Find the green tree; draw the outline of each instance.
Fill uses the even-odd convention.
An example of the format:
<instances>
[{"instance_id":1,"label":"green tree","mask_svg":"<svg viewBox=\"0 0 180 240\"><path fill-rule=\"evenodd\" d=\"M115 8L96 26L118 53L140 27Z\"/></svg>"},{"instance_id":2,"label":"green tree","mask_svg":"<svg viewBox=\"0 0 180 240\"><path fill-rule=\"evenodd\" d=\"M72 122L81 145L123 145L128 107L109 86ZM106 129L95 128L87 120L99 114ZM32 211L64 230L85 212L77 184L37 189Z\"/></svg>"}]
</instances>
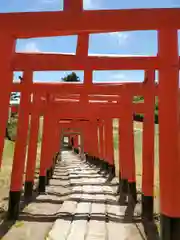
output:
<instances>
[{"instance_id":1,"label":"green tree","mask_svg":"<svg viewBox=\"0 0 180 240\"><path fill-rule=\"evenodd\" d=\"M80 79L75 72L71 72L73 73L66 75L68 76L63 77L62 80L64 82L80 82Z\"/></svg>"}]
</instances>

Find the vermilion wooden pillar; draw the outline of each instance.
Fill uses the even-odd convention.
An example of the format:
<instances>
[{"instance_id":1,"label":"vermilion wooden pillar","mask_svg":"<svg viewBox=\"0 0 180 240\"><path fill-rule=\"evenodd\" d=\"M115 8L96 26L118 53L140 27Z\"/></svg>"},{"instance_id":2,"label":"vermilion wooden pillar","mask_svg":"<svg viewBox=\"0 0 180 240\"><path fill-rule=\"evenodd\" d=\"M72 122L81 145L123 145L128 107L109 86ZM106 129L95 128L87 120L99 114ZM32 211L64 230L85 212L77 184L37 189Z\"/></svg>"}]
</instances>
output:
<instances>
[{"instance_id":1,"label":"vermilion wooden pillar","mask_svg":"<svg viewBox=\"0 0 180 240\"><path fill-rule=\"evenodd\" d=\"M161 67L159 71L159 157L160 179L160 201L161 223L161 240L173 240L180 239L180 193L179 189L180 181L180 176L179 172L180 168L180 147L179 142L180 138L179 133L179 69L178 42L178 33L176 29L166 29L158 31L158 53L161 63Z\"/></svg>"},{"instance_id":2,"label":"vermilion wooden pillar","mask_svg":"<svg viewBox=\"0 0 180 240\"><path fill-rule=\"evenodd\" d=\"M93 135L94 139L93 137L92 142L94 146L94 157L96 157L97 159L98 155L98 127L97 129L98 125L97 121L93 121L95 122L92 122L92 127Z\"/></svg>"},{"instance_id":3,"label":"vermilion wooden pillar","mask_svg":"<svg viewBox=\"0 0 180 240\"><path fill-rule=\"evenodd\" d=\"M107 128L106 123L106 121L104 120L103 128L103 132L104 144L104 153L105 161L108 162L107 157L107 133L106 126Z\"/></svg>"},{"instance_id":4,"label":"vermilion wooden pillar","mask_svg":"<svg viewBox=\"0 0 180 240\"><path fill-rule=\"evenodd\" d=\"M71 141L72 149L74 146L74 137L75 136L71 135Z\"/></svg>"},{"instance_id":5,"label":"vermilion wooden pillar","mask_svg":"<svg viewBox=\"0 0 180 240\"><path fill-rule=\"evenodd\" d=\"M98 118L97 127L98 141L98 158L100 159L101 154L100 145L100 135L99 133L100 129L99 131L100 127L100 125L99 127L100 123Z\"/></svg>"},{"instance_id":6,"label":"vermilion wooden pillar","mask_svg":"<svg viewBox=\"0 0 180 240\"><path fill-rule=\"evenodd\" d=\"M89 42L89 34L83 33L82 33L78 35L78 38L76 52L76 56L80 57L85 58L88 56ZM88 66L85 66L84 69L84 80L85 90L80 96L80 103L79 105L87 106L88 109L88 88L92 83L92 77L93 79L92 73L93 73L91 68L90 70ZM83 137L83 141L84 153L89 153L89 146L88 134L85 134L89 131L87 131L84 126L83 133L84 131ZM75 9L76 13L83 10L83 0L79 0L75 3L77 4ZM88 160L90 156L87 155L87 160Z\"/></svg>"},{"instance_id":7,"label":"vermilion wooden pillar","mask_svg":"<svg viewBox=\"0 0 180 240\"><path fill-rule=\"evenodd\" d=\"M136 181L135 166L134 145L133 123L132 102L132 96L131 96L126 92L125 91L122 97L122 113L120 121L119 131L119 136L120 164L119 163L120 169L121 180L120 183L120 204L124 204L126 199L127 193L127 180L128 182L128 190L129 202L134 202L134 204L137 200L136 189Z\"/></svg>"},{"instance_id":8,"label":"vermilion wooden pillar","mask_svg":"<svg viewBox=\"0 0 180 240\"><path fill-rule=\"evenodd\" d=\"M106 119L105 122L105 130L106 146L106 157L108 162L110 166L114 166L114 149L113 138L113 134L112 119Z\"/></svg>"},{"instance_id":9,"label":"vermilion wooden pillar","mask_svg":"<svg viewBox=\"0 0 180 240\"><path fill-rule=\"evenodd\" d=\"M12 167L11 182L9 197L9 206L8 211L9 219L17 219L19 212L19 208L23 178L25 162L26 152L27 139L28 135L29 117L30 97L30 93L29 91L30 85L32 81L32 72L30 71L25 71L23 75L23 80L22 84L23 86L23 90L21 94L20 104L19 111L19 116L17 132L17 137L15 147L13 165Z\"/></svg>"},{"instance_id":10,"label":"vermilion wooden pillar","mask_svg":"<svg viewBox=\"0 0 180 240\"><path fill-rule=\"evenodd\" d=\"M137 201L136 184L136 172L135 161L134 142L134 136L133 121L132 102L132 97L130 97L129 108L129 112L127 109L126 121L128 122L127 135L127 144L126 149L127 153L128 179L128 192L129 190L128 201L134 203L138 202ZM127 104L126 106L128 107ZM127 146L128 146L128 150L127 147Z\"/></svg>"},{"instance_id":11,"label":"vermilion wooden pillar","mask_svg":"<svg viewBox=\"0 0 180 240\"><path fill-rule=\"evenodd\" d=\"M59 123L59 146L60 158L61 160L62 146L62 129L63 131L61 123ZM71 140L72 148L73 150L74 139L73 141L73 137L71 134Z\"/></svg>"},{"instance_id":12,"label":"vermilion wooden pillar","mask_svg":"<svg viewBox=\"0 0 180 240\"><path fill-rule=\"evenodd\" d=\"M108 165L108 169L110 173L110 174L108 178L108 181L111 181L115 176L115 171L114 154L114 150L113 133L113 128L112 119L105 119L105 139L106 153L106 157L109 167Z\"/></svg>"},{"instance_id":13,"label":"vermilion wooden pillar","mask_svg":"<svg viewBox=\"0 0 180 240\"><path fill-rule=\"evenodd\" d=\"M102 122L100 122L99 127L99 139L100 153L100 159L103 160L104 158L104 150L103 152L104 148L103 150L104 146L103 131L103 126Z\"/></svg>"},{"instance_id":14,"label":"vermilion wooden pillar","mask_svg":"<svg viewBox=\"0 0 180 240\"><path fill-rule=\"evenodd\" d=\"M95 152L94 151L94 140L93 142L94 138L94 133L93 128L92 124L93 125L92 121L89 121L88 127L87 130L87 137L88 143L87 141L88 147L88 160L90 164L93 164L94 162L93 160Z\"/></svg>"},{"instance_id":15,"label":"vermilion wooden pillar","mask_svg":"<svg viewBox=\"0 0 180 240\"><path fill-rule=\"evenodd\" d=\"M88 88L92 83L92 77L93 79L92 73L93 75L92 69L91 69L87 66L85 66L84 69L84 80L85 90L80 96L80 106L83 105L83 107L87 107L88 109L88 101L89 103L88 96ZM76 52L76 56L79 57L86 58L88 57L89 41L89 34L85 33L82 33L78 35L77 45ZM86 131L84 127L83 128L84 135L83 133L83 142L84 152L87 153L89 148L88 138L88 134L85 133ZM77 5L75 9L76 12L84 10L83 9L83 0L78 0L76 3ZM86 158L89 159L89 157Z\"/></svg>"},{"instance_id":16,"label":"vermilion wooden pillar","mask_svg":"<svg viewBox=\"0 0 180 240\"><path fill-rule=\"evenodd\" d=\"M37 150L38 140L39 127L40 115L39 110L40 104L40 100L38 94L34 94L33 97L33 105L31 113L30 131L29 142L27 160L26 173L25 190L25 194L24 192L25 198L31 198L32 196L33 187L34 183L34 178L36 163Z\"/></svg>"},{"instance_id":17,"label":"vermilion wooden pillar","mask_svg":"<svg viewBox=\"0 0 180 240\"><path fill-rule=\"evenodd\" d=\"M64 11L72 11L74 15L74 13L80 13L78 12L83 10L83 0L75 0L77 1L71 0L64 0Z\"/></svg>"},{"instance_id":18,"label":"vermilion wooden pillar","mask_svg":"<svg viewBox=\"0 0 180 240\"><path fill-rule=\"evenodd\" d=\"M83 129L84 143L84 152L86 155L86 160L88 160L88 155L87 155L89 152L89 145L88 136L89 138L88 131L89 121L87 121L83 122L83 126L82 124Z\"/></svg>"},{"instance_id":19,"label":"vermilion wooden pillar","mask_svg":"<svg viewBox=\"0 0 180 240\"><path fill-rule=\"evenodd\" d=\"M100 172L105 171L105 175L108 170L108 163L106 158L105 151L106 150L105 147L106 147L105 144L105 138L104 134L105 134L104 122L101 118L99 125L99 140L100 154L99 159L100 157L100 163L101 167L99 173L102 173Z\"/></svg>"},{"instance_id":20,"label":"vermilion wooden pillar","mask_svg":"<svg viewBox=\"0 0 180 240\"><path fill-rule=\"evenodd\" d=\"M76 133L74 136L74 148L76 152L78 148L78 135Z\"/></svg>"},{"instance_id":21,"label":"vermilion wooden pillar","mask_svg":"<svg viewBox=\"0 0 180 240\"><path fill-rule=\"evenodd\" d=\"M78 148L78 135L75 135L75 148Z\"/></svg>"},{"instance_id":22,"label":"vermilion wooden pillar","mask_svg":"<svg viewBox=\"0 0 180 240\"><path fill-rule=\"evenodd\" d=\"M54 152L59 152L60 150L60 136L61 130L59 122L57 120L55 130L55 139ZM71 145L71 136L70 134L68 138L69 146Z\"/></svg>"},{"instance_id":23,"label":"vermilion wooden pillar","mask_svg":"<svg viewBox=\"0 0 180 240\"><path fill-rule=\"evenodd\" d=\"M128 122L126 122L126 117L123 111L121 118L120 117L119 130L119 168L120 174L119 172L120 178L120 187L119 191L120 195L120 204L124 204L126 201L128 193L128 166L126 154L127 148L127 135L126 131L128 127Z\"/></svg>"},{"instance_id":24,"label":"vermilion wooden pillar","mask_svg":"<svg viewBox=\"0 0 180 240\"><path fill-rule=\"evenodd\" d=\"M47 157L46 176L46 185L50 184L49 183L49 180L52 178L54 166L53 165L53 158L57 150L57 146L58 140L57 141L58 134L57 136L58 126L56 118L56 114L55 116L51 115L51 119L50 121L51 129L50 127L51 132L49 132L49 139L52 141L54 141L54 144L49 144Z\"/></svg>"},{"instance_id":25,"label":"vermilion wooden pillar","mask_svg":"<svg viewBox=\"0 0 180 240\"><path fill-rule=\"evenodd\" d=\"M93 136L92 143L94 147L93 157L94 159L94 164L97 166L99 166L99 156L98 141L98 124L97 120L96 120L92 122L92 126Z\"/></svg>"},{"instance_id":26,"label":"vermilion wooden pillar","mask_svg":"<svg viewBox=\"0 0 180 240\"><path fill-rule=\"evenodd\" d=\"M40 160L40 164L39 183L39 192L41 193L45 192L45 188L47 181L47 171L48 167L49 153L51 153L51 149L50 145L52 144L51 133L52 124L53 113L53 109L50 109L48 106L44 114L44 120L43 129L42 140L41 153Z\"/></svg>"},{"instance_id":27,"label":"vermilion wooden pillar","mask_svg":"<svg viewBox=\"0 0 180 240\"><path fill-rule=\"evenodd\" d=\"M96 132L97 129L95 127L94 122L92 122L92 120L88 122L87 122L85 135L85 139L86 149L88 150L87 154L88 152L88 157L87 159L89 162L94 164L95 162L94 163L94 158L96 154L97 150L96 152L97 146L95 146L95 138L97 133Z\"/></svg>"},{"instance_id":28,"label":"vermilion wooden pillar","mask_svg":"<svg viewBox=\"0 0 180 240\"><path fill-rule=\"evenodd\" d=\"M103 169L101 170L105 170L105 176L109 171L109 163L107 157L107 140L108 136L107 135L106 122L103 118L102 124L103 126L103 131L102 129L103 135L103 154L104 158L103 161L104 159L103 165Z\"/></svg>"},{"instance_id":29,"label":"vermilion wooden pillar","mask_svg":"<svg viewBox=\"0 0 180 240\"><path fill-rule=\"evenodd\" d=\"M107 161L106 158L106 142L105 129L105 122L104 119L102 123L103 125L103 131L102 129L103 133L103 152L104 160Z\"/></svg>"},{"instance_id":30,"label":"vermilion wooden pillar","mask_svg":"<svg viewBox=\"0 0 180 240\"><path fill-rule=\"evenodd\" d=\"M71 135L69 135L68 138L68 144L70 148L71 145Z\"/></svg>"},{"instance_id":31,"label":"vermilion wooden pillar","mask_svg":"<svg viewBox=\"0 0 180 240\"><path fill-rule=\"evenodd\" d=\"M84 146L83 148L84 142L82 128L82 126L80 129L79 141L80 139L79 143L80 151L80 155L82 158L84 151Z\"/></svg>"},{"instance_id":32,"label":"vermilion wooden pillar","mask_svg":"<svg viewBox=\"0 0 180 240\"><path fill-rule=\"evenodd\" d=\"M92 147L91 140L92 142L91 133L91 122L89 121L86 126L85 138L86 140L86 149L88 150L88 154L91 155L92 155Z\"/></svg>"},{"instance_id":33,"label":"vermilion wooden pillar","mask_svg":"<svg viewBox=\"0 0 180 240\"><path fill-rule=\"evenodd\" d=\"M1 32L0 35L0 52L1 56L0 61L0 65L1 79L3 79L3 83L1 84L0 91L0 97L1 101L0 108L1 115L0 120L0 166L1 168L3 150L4 146L4 141L6 126L8 118L9 105L11 90L11 86L13 78L13 73L11 70L11 61L13 54L15 51L15 39L3 32Z\"/></svg>"},{"instance_id":34,"label":"vermilion wooden pillar","mask_svg":"<svg viewBox=\"0 0 180 240\"><path fill-rule=\"evenodd\" d=\"M142 174L142 215L143 219L151 221L153 220L153 207L154 185L154 120L155 98L154 94L155 80L155 71L153 70L149 70L145 72L145 83L144 90L145 88L144 100L145 108L143 126L143 138L142 159L142 167L143 165Z\"/></svg>"}]
</instances>

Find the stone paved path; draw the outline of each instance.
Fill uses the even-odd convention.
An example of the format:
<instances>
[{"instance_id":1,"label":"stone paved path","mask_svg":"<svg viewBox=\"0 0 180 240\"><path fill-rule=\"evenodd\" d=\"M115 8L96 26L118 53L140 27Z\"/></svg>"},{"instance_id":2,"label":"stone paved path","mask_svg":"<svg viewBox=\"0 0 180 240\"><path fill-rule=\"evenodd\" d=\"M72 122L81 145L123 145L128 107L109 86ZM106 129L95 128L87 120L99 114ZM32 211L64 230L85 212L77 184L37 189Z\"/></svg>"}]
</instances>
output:
<instances>
[{"instance_id":1,"label":"stone paved path","mask_svg":"<svg viewBox=\"0 0 180 240\"><path fill-rule=\"evenodd\" d=\"M99 171L95 168L91 168L80 160L79 161L78 157L67 151L63 156L65 163L69 163L66 165L71 188L71 194L69 199L63 203L58 212L58 217L48 235L48 240L118 240L116 239L123 240L133 239L135 240L144 239L140 233L136 225L130 221L126 215L127 211L127 206L119 206L114 189L106 183L106 179L96 173ZM135 216L137 221L138 216ZM68 162L70 158L71 162Z\"/></svg>"},{"instance_id":2,"label":"stone paved path","mask_svg":"<svg viewBox=\"0 0 180 240\"><path fill-rule=\"evenodd\" d=\"M47 189L47 194L38 196L35 201L26 207L21 214L18 222L4 235L3 240L45 240L43 239L50 240L137 240L146 239L141 231L141 225L139 216L135 215L133 224L130 217L126 215L128 211L127 206L119 206L115 192L117 186L106 183L106 179L97 173L98 169L90 167L77 156L71 152L66 151L62 153L62 161L56 167L54 175Z\"/></svg>"}]
</instances>

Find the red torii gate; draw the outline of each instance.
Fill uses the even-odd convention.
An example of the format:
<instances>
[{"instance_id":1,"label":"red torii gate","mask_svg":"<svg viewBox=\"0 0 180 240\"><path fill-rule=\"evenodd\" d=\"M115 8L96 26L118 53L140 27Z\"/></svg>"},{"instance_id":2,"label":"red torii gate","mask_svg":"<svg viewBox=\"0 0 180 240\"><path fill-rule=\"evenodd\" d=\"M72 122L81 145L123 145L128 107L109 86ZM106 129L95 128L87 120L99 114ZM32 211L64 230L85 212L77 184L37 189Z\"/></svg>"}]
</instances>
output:
<instances>
[{"instance_id":1,"label":"red torii gate","mask_svg":"<svg viewBox=\"0 0 180 240\"><path fill-rule=\"evenodd\" d=\"M86 113L85 115L85 107L83 110L83 106L80 101L78 104L79 100L77 96L76 99L68 99L68 96L50 96L49 94L48 99L49 101L47 106L42 102L40 110L42 116L46 108L51 107L55 112L59 111L61 119L66 118L79 118L85 116L88 118L92 118L97 119L97 117L105 119L107 116L107 109L109 114L108 117L110 120L112 117L116 118L121 117L124 106L119 105L120 101L120 96L111 96L112 100L117 99L117 101L110 101L113 103L109 103L106 99L105 104L102 99L100 100L95 99L96 95L93 96L95 100L89 100L89 105L88 109L91 110L89 115ZM129 103L134 106L131 113L131 119L133 112L139 112L144 113L144 108L143 104L133 104L132 99L132 95ZM40 182L39 188L40 192L45 192L45 175L46 177L45 171L40 171ZM106 147L109 149L107 153L109 157L113 159L111 151L113 151L113 147L108 147L113 145L113 140L108 137L112 136L112 132L107 132L107 137L108 135L107 139L111 139L110 140ZM32 180L30 184L27 180L25 187L25 194L30 193L26 195L32 194ZM112 172L112 176L114 176L114 171L115 171L113 166L114 164L111 159L111 166L105 166L110 168ZM145 95L144 88L144 83L138 85L141 85L141 94ZM152 85L151 90L151 93L153 93L155 89L155 85ZM133 190L134 194L134 198L136 202L136 190ZM130 179L135 183L136 182L134 173L134 179ZM104 98L106 97L108 100L109 96L104 96L100 96ZM122 90L128 93L126 88ZM112 123L111 128L107 131L112 131ZM41 97L42 100L45 100L45 97ZM146 86L146 91L150 90ZM114 109L113 105L117 105ZM48 156L48 154L44 154L44 156ZM135 184L133 189L136 189ZM132 85L130 84L127 86L129 87ZM31 109L33 106L30 108L30 112L32 111ZM98 154L96 150L96 157ZM152 78L154 76L148 76ZM127 120L125 117L125 123ZM78 106L80 108L78 111ZM95 108L97 110L94 112ZM45 129L46 132L47 125ZM123 158L127 158L127 153L126 157ZM64 106L64 102L66 103ZM43 176L41 176L42 172ZM153 186L153 182L151 185ZM37 102L36 107L37 109ZM32 179L32 173L31 176ZM127 141L126 144L127 146ZM133 145L132 148L133 150ZM123 179L122 182L123 184Z\"/></svg>"},{"instance_id":2,"label":"red torii gate","mask_svg":"<svg viewBox=\"0 0 180 240\"><path fill-rule=\"evenodd\" d=\"M0 14L1 29L0 38L1 62L0 67L3 83L0 90L1 102L0 135L0 154L2 155L5 128L8 114L9 96L13 88L12 79L12 70L17 68L13 67L13 62L15 58L14 50L15 38L22 38L46 36L54 36L78 34L79 36L77 54L77 70L81 67L85 72L85 81L82 87L76 88L73 84L65 88L61 87L59 92L63 93L81 93L83 99L86 99L86 95L92 87L92 71L97 69L112 70L115 64L116 69L121 69L120 65L113 60L105 61L100 67L100 60L92 59L88 56L88 34L93 33L116 31L141 30L158 30L158 55L155 60L156 64L150 59L147 65L143 63L147 61L142 59L140 69L150 70L159 69L159 84L158 88L159 106L159 113L160 145L159 149L160 157L160 194L162 239L177 239L180 235L179 227L180 223L180 192L176 191L172 188L180 183L179 164L179 77L178 37L177 31L180 27L180 9L121 10L93 11L82 11L82 0L78 0L75 2L71 0L65 0L64 12L28 13L20 13ZM32 71L37 69L24 61L22 69L24 70L24 83L21 84L22 100L19 112L18 136L15 150L13 166L16 166L19 161L24 159L27 134L28 120L29 110L27 106L30 102L29 98L30 92L38 93L42 91L56 92L55 88L49 85L49 89L44 87L34 90L35 86L32 82ZM18 210L18 204L20 196L21 183L10 190L10 200L9 213L13 209L15 216ZM16 182L21 178L21 173L22 167L18 169L13 168L12 176L17 176L11 179ZM123 69L134 69L132 65L128 68L128 62L125 57L123 60L124 64ZM145 143L148 150L148 154L143 149L145 157L152 159L152 153ZM68 57L69 63L65 62L70 68L76 64ZM148 116L152 116L150 110L144 123L148 126L150 124ZM114 91L107 86L106 90L110 93ZM147 93L147 102L151 103L150 97ZM130 130L128 130L128 134L123 137L130 136ZM132 177L130 173L126 172L129 178ZM79 61L81 56L84 61ZM43 68L49 70L48 66ZM153 142L151 139L151 150ZM144 177L146 172L144 168ZM149 194L148 188L146 193ZM94 84L94 88L98 87ZM128 112L125 112L125 117ZM147 181L152 180L148 178Z\"/></svg>"}]
</instances>

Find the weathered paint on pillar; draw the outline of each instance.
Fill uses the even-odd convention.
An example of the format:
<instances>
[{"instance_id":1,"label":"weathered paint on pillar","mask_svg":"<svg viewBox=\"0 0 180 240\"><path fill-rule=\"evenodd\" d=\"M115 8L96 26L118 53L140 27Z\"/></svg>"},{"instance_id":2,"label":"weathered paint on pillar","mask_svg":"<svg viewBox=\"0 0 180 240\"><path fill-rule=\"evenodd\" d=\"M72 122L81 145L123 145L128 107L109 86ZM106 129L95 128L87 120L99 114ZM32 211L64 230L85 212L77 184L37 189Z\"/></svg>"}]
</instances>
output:
<instances>
[{"instance_id":1,"label":"weathered paint on pillar","mask_svg":"<svg viewBox=\"0 0 180 240\"><path fill-rule=\"evenodd\" d=\"M26 173L25 192L25 197L29 198L30 197L32 196L32 192L34 183L34 177L36 164L37 150L38 142L38 138L40 122L39 108L40 104L40 100L38 94L34 94L33 97L33 109L31 113L30 131L29 142L27 160Z\"/></svg>"},{"instance_id":2,"label":"weathered paint on pillar","mask_svg":"<svg viewBox=\"0 0 180 240\"><path fill-rule=\"evenodd\" d=\"M0 108L1 115L0 120L0 166L1 168L3 150L4 148L4 140L6 127L8 118L9 104L10 97L11 91L11 86L13 78L13 73L10 69L11 60L13 55L15 51L15 40L13 37L1 32L0 35L0 52L1 56L0 61L0 66L1 78L3 82L1 85L0 90L0 103L1 101Z\"/></svg>"},{"instance_id":3,"label":"weathered paint on pillar","mask_svg":"<svg viewBox=\"0 0 180 240\"><path fill-rule=\"evenodd\" d=\"M171 240L180 239L180 193L179 189L180 181L180 175L179 173L180 165L179 124L179 67L178 44L178 33L176 29L158 30L158 53L161 63L161 67L159 73L159 159L160 181L160 201L161 223L161 239L166 240Z\"/></svg>"},{"instance_id":4,"label":"weathered paint on pillar","mask_svg":"<svg viewBox=\"0 0 180 240\"><path fill-rule=\"evenodd\" d=\"M30 71L25 71L23 75L23 80L22 84L23 86L23 90L21 94L20 106L19 111L19 117L17 131L17 137L15 147L13 165L12 167L11 182L9 198L9 207L8 212L10 220L11 219L15 219L18 217L21 192L23 181L24 168L25 164L26 150L28 133L29 119L30 96L29 87L32 81L32 72Z\"/></svg>"}]
</instances>

